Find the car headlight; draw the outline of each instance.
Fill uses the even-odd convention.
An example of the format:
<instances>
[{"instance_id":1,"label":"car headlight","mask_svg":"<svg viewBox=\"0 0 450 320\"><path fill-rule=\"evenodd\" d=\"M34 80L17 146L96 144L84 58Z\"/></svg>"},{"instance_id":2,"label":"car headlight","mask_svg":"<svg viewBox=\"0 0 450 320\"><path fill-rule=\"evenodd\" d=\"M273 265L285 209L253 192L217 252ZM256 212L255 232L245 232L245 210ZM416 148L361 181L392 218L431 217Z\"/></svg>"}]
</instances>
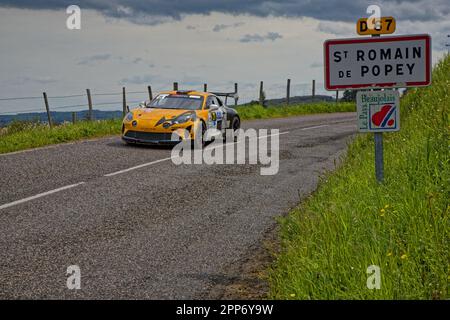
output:
<instances>
[{"instance_id":1,"label":"car headlight","mask_svg":"<svg viewBox=\"0 0 450 320\"><path fill-rule=\"evenodd\" d=\"M183 115L177 118L174 122L176 124L180 124L185 123L191 120L193 120L195 119L195 115L193 114L185 114L187 115Z\"/></svg>"},{"instance_id":2,"label":"car headlight","mask_svg":"<svg viewBox=\"0 0 450 320\"><path fill-rule=\"evenodd\" d=\"M133 114L130 112L126 114L125 119L125 120L129 122L133 120Z\"/></svg>"}]
</instances>

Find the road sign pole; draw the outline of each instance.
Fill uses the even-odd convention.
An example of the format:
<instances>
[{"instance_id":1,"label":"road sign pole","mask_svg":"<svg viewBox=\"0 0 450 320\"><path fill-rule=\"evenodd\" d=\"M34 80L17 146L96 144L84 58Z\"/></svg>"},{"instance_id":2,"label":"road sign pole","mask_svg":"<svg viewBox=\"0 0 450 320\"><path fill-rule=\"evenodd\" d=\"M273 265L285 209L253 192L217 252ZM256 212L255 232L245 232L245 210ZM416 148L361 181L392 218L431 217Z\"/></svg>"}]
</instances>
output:
<instances>
[{"instance_id":1,"label":"road sign pole","mask_svg":"<svg viewBox=\"0 0 450 320\"><path fill-rule=\"evenodd\" d=\"M375 170L376 178L379 183L383 182L384 176L384 169L383 148L383 133L381 132L376 132L374 133L375 155Z\"/></svg>"},{"instance_id":2,"label":"road sign pole","mask_svg":"<svg viewBox=\"0 0 450 320\"><path fill-rule=\"evenodd\" d=\"M375 163L375 172L376 178L379 183L382 183L384 178L384 167L383 146L383 133L381 132L376 132L374 133ZM373 34L372 37L380 37L380 35L378 34Z\"/></svg>"}]
</instances>

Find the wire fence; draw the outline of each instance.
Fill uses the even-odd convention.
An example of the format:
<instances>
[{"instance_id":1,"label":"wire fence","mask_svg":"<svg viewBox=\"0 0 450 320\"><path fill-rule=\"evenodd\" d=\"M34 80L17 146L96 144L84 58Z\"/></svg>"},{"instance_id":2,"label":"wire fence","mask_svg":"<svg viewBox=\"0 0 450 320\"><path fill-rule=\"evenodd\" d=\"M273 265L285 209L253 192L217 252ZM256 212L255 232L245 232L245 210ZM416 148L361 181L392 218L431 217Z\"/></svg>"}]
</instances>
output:
<instances>
[{"instance_id":1,"label":"wire fence","mask_svg":"<svg viewBox=\"0 0 450 320\"><path fill-rule=\"evenodd\" d=\"M0 127L15 119L24 120L33 119L51 124L83 118L90 120L124 116L128 107L132 109L140 103L153 98L152 86L148 86L146 91L127 91L124 86L121 92L91 92L88 88L84 94L72 94L51 96L44 92L42 96L10 97L0 98ZM321 83L316 84L314 80L310 83L293 83L289 80L285 83L242 83L228 83L215 87L213 91L222 91L235 93L238 99L228 98L227 104L231 106L245 104L251 102L263 103L268 99L277 99L289 103L290 99L300 96L304 97L309 95L312 99L320 95L326 95L332 100L329 92L325 92ZM208 85L204 83L203 88L178 88L178 83L174 83L174 89L194 89L200 91L208 90ZM229 89L234 86L233 90Z\"/></svg>"},{"instance_id":2,"label":"wire fence","mask_svg":"<svg viewBox=\"0 0 450 320\"><path fill-rule=\"evenodd\" d=\"M45 103L43 96L34 96L30 97L20 97L0 98L0 115L11 114L18 114L26 112L46 112ZM88 109L89 105L86 94L72 94L74 95L48 96L47 97L49 103L50 111L63 110L65 109L69 111L80 111L80 109ZM122 100L123 93L118 92L116 93L96 93L91 95L94 100L93 103L93 107L98 108L105 106L116 106L115 110L122 110L123 98ZM130 104L137 103L150 99L149 98L146 91L132 91L126 92L126 96L139 94L142 95L142 99L137 100L135 99L125 101ZM32 104L23 104L25 100L32 101ZM108 97L117 97L114 99L108 99ZM101 97L101 99L95 99L95 97ZM10 103L18 101L20 103ZM41 105L37 104L41 101ZM37 102L36 100L41 100Z\"/></svg>"}]
</instances>

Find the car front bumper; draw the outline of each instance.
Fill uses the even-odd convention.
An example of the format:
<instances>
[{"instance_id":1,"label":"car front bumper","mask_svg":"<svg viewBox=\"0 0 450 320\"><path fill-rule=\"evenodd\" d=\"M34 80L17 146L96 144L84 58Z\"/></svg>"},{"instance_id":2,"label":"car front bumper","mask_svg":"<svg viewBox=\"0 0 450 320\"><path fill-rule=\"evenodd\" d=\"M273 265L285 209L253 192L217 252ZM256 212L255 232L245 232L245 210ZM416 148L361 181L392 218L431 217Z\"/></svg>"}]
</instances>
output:
<instances>
[{"instance_id":1,"label":"car front bumper","mask_svg":"<svg viewBox=\"0 0 450 320\"><path fill-rule=\"evenodd\" d=\"M159 145L175 145L182 141L181 138L176 140L172 140L172 132L167 132L162 133L156 132L149 132L129 130L122 135L122 139L127 142L134 143L142 144Z\"/></svg>"}]
</instances>

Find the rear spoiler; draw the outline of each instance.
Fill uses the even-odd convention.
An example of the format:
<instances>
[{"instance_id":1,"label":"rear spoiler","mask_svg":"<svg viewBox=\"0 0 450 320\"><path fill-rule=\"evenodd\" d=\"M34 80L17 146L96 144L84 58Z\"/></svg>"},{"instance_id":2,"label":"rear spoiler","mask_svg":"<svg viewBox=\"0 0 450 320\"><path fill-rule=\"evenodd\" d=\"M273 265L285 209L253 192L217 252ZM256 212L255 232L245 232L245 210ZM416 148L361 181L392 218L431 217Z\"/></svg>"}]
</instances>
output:
<instances>
[{"instance_id":1,"label":"rear spoiler","mask_svg":"<svg viewBox=\"0 0 450 320\"><path fill-rule=\"evenodd\" d=\"M225 104L227 104L227 101L228 97L233 98L235 101L239 99L238 93L236 92L228 92L230 93L222 92L210 92L213 94L217 96L225 97Z\"/></svg>"}]
</instances>

